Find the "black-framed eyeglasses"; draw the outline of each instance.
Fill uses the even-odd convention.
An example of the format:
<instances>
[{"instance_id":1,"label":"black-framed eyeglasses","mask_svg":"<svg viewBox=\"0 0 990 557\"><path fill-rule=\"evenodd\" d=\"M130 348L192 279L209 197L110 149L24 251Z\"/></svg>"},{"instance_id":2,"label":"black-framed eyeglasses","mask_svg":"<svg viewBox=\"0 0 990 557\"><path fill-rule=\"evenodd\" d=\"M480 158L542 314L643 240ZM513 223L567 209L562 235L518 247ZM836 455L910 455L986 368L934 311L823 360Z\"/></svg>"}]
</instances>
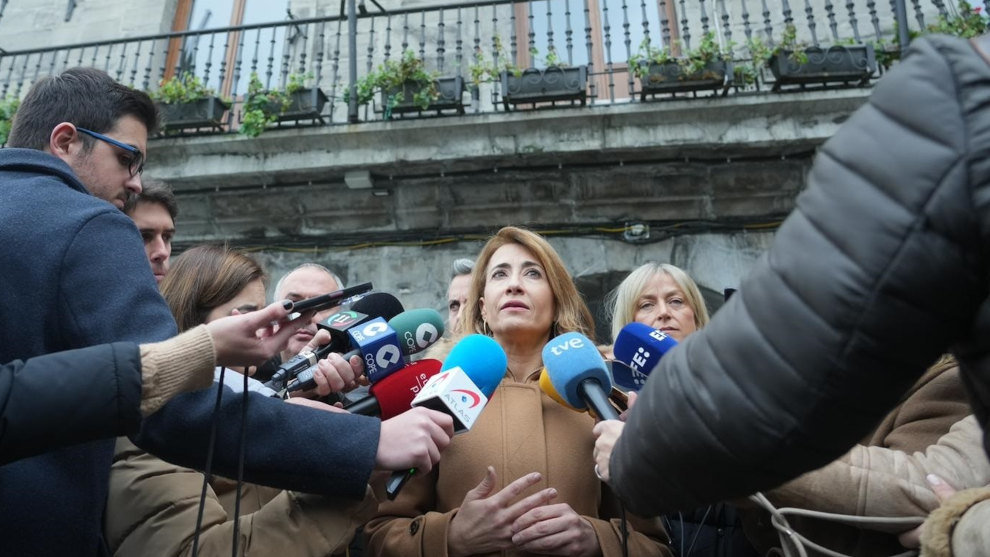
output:
<instances>
[{"instance_id":1,"label":"black-framed eyeglasses","mask_svg":"<svg viewBox=\"0 0 990 557\"><path fill-rule=\"evenodd\" d=\"M128 152L130 156L127 162L128 169L132 177L143 172L144 164L144 155L138 148L124 143L102 134L77 126L76 130Z\"/></svg>"}]
</instances>

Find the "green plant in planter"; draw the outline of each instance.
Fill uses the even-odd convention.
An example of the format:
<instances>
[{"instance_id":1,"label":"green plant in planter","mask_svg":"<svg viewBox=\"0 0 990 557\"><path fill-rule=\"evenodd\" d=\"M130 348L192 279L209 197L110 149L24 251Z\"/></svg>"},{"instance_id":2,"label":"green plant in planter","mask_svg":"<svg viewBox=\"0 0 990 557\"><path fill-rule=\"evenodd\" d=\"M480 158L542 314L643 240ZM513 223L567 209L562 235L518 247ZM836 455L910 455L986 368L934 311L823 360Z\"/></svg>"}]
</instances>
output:
<instances>
[{"instance_id":1,"label":"green plant in planter","mask_svg":"<svg viewBox=\"0 0 990 557\"><path fill-rule=\"evenodd\" d=\"M385 113L390 113L405 97L406 92L412 92L412 104L425 111L432 102L439 98L440 94L436 84L437 74L426 70L424 62L411 50L406 49L398 60L387 60L378 66L370 73L356 83L358 105L368 104L374 97L376 92L381 92L386 98ZM350 94L348 90L344 96L345 102L349 101Z\"/></svg>"},{"instance_id":2,"label":"green plant in planter","mask_svg":"<svg viewBox=\"0 0 990 557\"><path fill-rule=\"evenodd\" d=\"M198 77L188 72L184 72L161 82L158 89L148 94L153 100L163 103L173 104L180 103L188 103L215 96L216 92L211 88L206 87Z\"/></svg>"},{"instance_id":3,"label":"green plant in planter","mask_svg":"<svg viewBox=\"0 0 990 557\"><path fill-rule=\"evenodd\" d=\"M797 41L797 28L792 24L787 24L782 33L781 40L772 47L758 37L752 37L746 43L752 59L749 64L739 64L734 68L735 78L738 82L748 85L754 83L761 67L770 65L772 59L781 52L789 52L788 57L797 64L805 64L809 61L806 49L808 45L802 42Z\"/></svg>"},{"instance_id":4,"label":"green plant in planter","mask_svg":"<svg viewBox=\"0 0 990 557\"><path fill-rule=\"evenodd\" d=\"M0 101L0 145L5 144L7 140L12 124L13 117L20 103L20 99L14 96L10 95Z\"/></svg>"},{"instance_id":5,"label":"green plant in planter","mask_svg":"<svg viewBox=\"0 0 990 557\"><path fill-rule=\"evenodd\" d=\"M685 52L679 57L674 57L668 47L657 48L651 45L648 38L644 39L635 55L630 57L628 64L633 74L642 80L647 79L650 75L650 66L676 63L680 69L680 79L685 79L703 73L708 66L714 62L731 60L732 47L731 43L724 48L719 45L714 32L709 32L703 36L698 46Z\"/></svg>"},{"instance_id":6,"label":"green plant in planter","mask_svg":"<svg viewBox=\"0 0 990 557\"><path fill-rule=\"evenodd\" d=\"M500 37L496 35L493 39L493 47L494 57L490 61L480 49L475 50L473 62L469 65L470 81L476 88L483 82L493 82L499 79L501 73L505 71L517 77L522 75L523 70L517 66L505 52L504 45Z\"/></svg>"},{"instance_id":7,"label":"green plant in planter","mask_svg":"<svg viewBox=\"0 0 990 557\"><path fill-rule=\"evenodd\" d=\"M256 137L263 133L268 126L276 122L281 114L290 107L292 94L306 87L305 82L313 77L311 73L299 74L290 74L287 79L285 88L281 90L266 90L261 82L257 72L252 72L244 105L242 109L242 117L239 132L249 137Z\"/></svg>"}]
</instances>

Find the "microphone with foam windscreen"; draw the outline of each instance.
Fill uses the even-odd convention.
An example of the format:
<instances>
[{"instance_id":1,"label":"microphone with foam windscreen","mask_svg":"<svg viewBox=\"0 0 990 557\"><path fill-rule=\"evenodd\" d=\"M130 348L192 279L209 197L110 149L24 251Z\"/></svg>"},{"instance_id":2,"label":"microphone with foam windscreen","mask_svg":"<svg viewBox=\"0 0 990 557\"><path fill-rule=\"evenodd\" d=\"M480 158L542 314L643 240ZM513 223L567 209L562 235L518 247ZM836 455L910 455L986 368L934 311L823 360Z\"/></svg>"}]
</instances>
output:
<instances>
[{"instance_id":1,"label":"microphone with foam windscreen","mask_svg":"<svg viewBox=\"0 0 990 557\"><path fill-rule=\"evenodd\" d=\"M507 357L501 346L491 338L481 334L473 334L465 337L456 344L444 361L441 373L431 378L412 402L412 406L420 406L443 412L453 417L455 434L467 431L471 428L504 376L507 366ZM389 499L394 499L400 489L416 471L412 469L407 471L395 472L386 484L386 493Z\"/></svg>"},{"instance_id":2,"label":"microphone with foam windscreen","mask_svg":"<svg viewBox=\"0 0 990 557\"><path fill-rule=\"evenodd\" d=\"M371 292L358 299L348 307L333 314L317 324L318 328L328 330L331 335L331 342L312 351L304 351L281 365L265 385L277 391L283 388L287 382L314 366L318 360L326 358L332 352L342 353L352 348L350 336L346 333L352 328L362 325L375 318L391 319L403 311L402 305L393 295L383 292Z\"/></svg>"},{"instance_id":3,"label":"microphone with foam windscreen","mask_svg":"<svg viewBox=\"0 0 990 557\"><path fill-rule=\"evenodd\" d=\"M614 358L622 364L613 364L611 368L613 380L618 385L628 390L639 391L642 387L651 371L655 368L663 355L678 344L674 338L659 330L638 322L632 322L623 327L616 337L613 349Z\"/></svg>"},{"instance_id":4,"label":"microphone with foam windscreen","mask_svg":"<svg viewBox=\"0 0 990 557\"><path fill-rule=\"evenodd\" d=\"M405 311L388 320L388 326L395 332L400 352L405 357L421 352L439 340L444 332L443 320L439 313L434 310L425 308ZM402 365L387 367L391 360L380 362L366 358L366 347L362 346L342 356L348 361L352 355L362 356L365 360L366 375L372 383L379 381L399 369ZM289 391L304 390L315 387L315 382L312 378L317 370L311 369L299 374L297 383L290 386ZM393 356L392 352L387 352L389 359ZM381 365L386 365L383 372Z\"/></svg>"},{"instance_id":5,"label":"microphone with foam windscreen","mask_svg":"<svg viewBox=\"0 0 990 557\"><path fill-rule=\"evenodd\" d=\"M557 394L565 401L567 406L579 410L589 409L601 420L618 419L618 413L609 402L607 393L612 389L611 380L605 363L593 342L582 334L575 332L569 332L552 339L543 349L544 373Z\"/></svg>"},{"instance_id":6,"label":"microphone with foam windscreen","mask_svg":"<svg viewBox=\"0 0 990 557\"><path fill-rule=\"evenodd\" d=\"M344 409L354 414L379 417L384 420L394 417L410 409L414 398L423 388L430 378L441 372L442 362L434 359L423 359L407 365L398 371L371 385L369 391L369 395L345 406Z\"/></svg>"}]
</instances>

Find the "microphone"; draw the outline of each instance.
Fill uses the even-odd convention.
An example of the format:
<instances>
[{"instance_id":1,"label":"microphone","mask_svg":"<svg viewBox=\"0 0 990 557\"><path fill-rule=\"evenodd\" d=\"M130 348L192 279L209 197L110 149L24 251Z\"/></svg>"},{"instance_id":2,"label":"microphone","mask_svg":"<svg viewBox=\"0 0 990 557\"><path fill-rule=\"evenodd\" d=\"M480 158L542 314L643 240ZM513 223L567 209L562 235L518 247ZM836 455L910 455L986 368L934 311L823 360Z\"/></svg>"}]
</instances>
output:
<instances>
[{"instance_id":1,"label":"microphone","mask_svg":"<svg viewBox=\"0 0 990 557\"><path fill-rule=\"evenodd\" d=\"M466 432L471 428L504 376L507 366L507 357L500 345L491 338L481 334L473 334L465 337L454 346L445 360L440 374L432 377L412 401L412 406L420 406L446 413L454 418L454 434ZM394 499L402 487L415 473L415 469L394 472L386 484L386 494L390 500Z\"/></svg>"},{"instance_id":2,"label":"microphone","mask_svg":"<svg viewBox=\"0 0 990 557\"><path fill-rule=\"evenodd\" d=\"M331 352L343 352L351 347L351 340L347 333L350 329L363 324L377 317L391 319L403 311L401 303L392 295L384 292L372 292L355 301L348 308L331 315L317 324L317 328L328 330L331 335L331 342L312 351L305 351L284 362L265 385L277 391L293 378L315 365L318 360L326 358ZM315 386L315 381L310 387Z\"/></svg>"},{"instance_id":3,"label":"microphone","mask_svg":"<svg viewBox=\"0 0 990 557\"><path fill-rule=\"evenodd\" d=\"M628 390L639 391L649 375L659 362L663 355L678 344L674 338L659 330L638 322L632 322L623 327L616 337L613 352L615 359L625 365L613 364L611 369L612 377L616 384Z\"/></svg>"},{"instance_id":4,"label":"microphone","mask_svg":"<svg viewBox=\"0 0 990 557\"><path fill-rule=\"evenodd\" d=\"M442 362L434 359L423 359L407 365L398 371L371 385L369 395L345 406L344 409L354 414L379 417L384 420L394 417L410 409L413 399L423 388L430 378L441 372Z\"/></svg>"},{"instance_id":5,"label":"microphone","mask_svg":"<svg viewBox=\"0 0 990 557\"><path fill-rule=\"evenodd\" d=\"M611 381L604 361L592 342L582 334L575 332L569 332L552 339L543 349L542 356L545 367L544 372L557 394L566 402L568 407L580 410L590 409L599 420L618 419L618 413L608 401L607 392L611 390Z\"/></svg>"},{"instance_id":6,"label":"microphone","mask_svg":"<svg viewBox=\"0 0 990 557\"><path fill-rule=\"evenodd\" d=\"M438 341L444 332L444 324L442 316L435 310L427 308L421 308L406 311L390 319L389 324L399 335L404 355L409 356L421 352Z\"/></svg>"},{"instance_id":7,"label":"microphone","mask_svg":"<svg viewBox=\"0 0 990 557\"><path fill-rule=\"evenodd\" d=\"M442 317L435 310L423 308L402 312L390 319L387 324L396 335L394 345L406 357L422 351L440 339L444 331ZM371 382L375 383L401 368L401 362L394 362L395 352L390 349L384 352L380 346L362 346L343 355L344 360L348 360L355 355L362 356L365 360L366 374ZM298 381L289 387L290 392L315 388L314 376L317 370L312 368L298 374ZM373 336L380 333L377 329L362 332L363 337ZM368 359L369 350L375 353L375 358ZM394 346L389 340L388 346Z\"/></svg>"}]
</instances>

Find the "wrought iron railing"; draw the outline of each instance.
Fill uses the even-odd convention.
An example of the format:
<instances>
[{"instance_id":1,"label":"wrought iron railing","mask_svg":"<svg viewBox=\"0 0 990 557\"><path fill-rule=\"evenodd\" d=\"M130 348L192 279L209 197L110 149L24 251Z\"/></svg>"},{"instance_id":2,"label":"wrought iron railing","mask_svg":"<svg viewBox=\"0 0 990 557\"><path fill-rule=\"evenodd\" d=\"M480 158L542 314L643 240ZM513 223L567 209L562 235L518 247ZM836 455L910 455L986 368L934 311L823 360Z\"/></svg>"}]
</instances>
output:
<instances>
[{"instance_id":1,"label":"wrought iron railing","mask_svg":"<svg viewBox=\"0 0 990 557\"><path fill-rule=\"evenodd\" d=\"M171 33L28 50L8 50L0 55L0 96L21 96L36 78L78 65L100 67L125 84L152 92L166 78L188 71L234 103L220 130L236 131L250 74L256 74L266 88L283 88L293 74L302 74L326 93L330 101L321 109L319 122L327 124L377 120L395 115L379 98L360 108L349 103L354 82L410 49L436 75L460 76L468 85L462 99L469 114L502 110L503 85L496 80L474 83L471 78L477 59L510 61L521 67L544 65L549 54L567 66L587 66L586 102L590 105L637 101L640 88L627 63L646 44L668 46L675 54L690 51L709 33L740 65L753 58L747 44L754 38L773 45L790 25L797 33L797 39L811 45L874 43L896 48L895 2L868 0L656 0L493 0L450 3L424 8L381 11L375 2L362 13L345 13L273 23ZM952 16L957 8L946 0L908 0L908 28L921 30L941 16ZM734 92L770 91L773 78L763 70L754 82L732 84Z\"/></svg>"}]
</instances>

